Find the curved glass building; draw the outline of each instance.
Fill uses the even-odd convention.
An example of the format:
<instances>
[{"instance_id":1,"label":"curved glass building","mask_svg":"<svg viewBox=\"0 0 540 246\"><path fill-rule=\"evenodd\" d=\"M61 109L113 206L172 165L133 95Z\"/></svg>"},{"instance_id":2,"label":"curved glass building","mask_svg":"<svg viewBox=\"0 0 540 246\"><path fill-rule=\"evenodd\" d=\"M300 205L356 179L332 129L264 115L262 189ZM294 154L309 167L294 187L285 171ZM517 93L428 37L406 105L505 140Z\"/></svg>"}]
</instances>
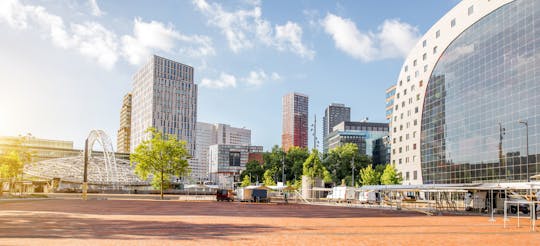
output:
<instances>
[{"instance_id":1,"label":"curved glass building","mask_svg":"<svg viewBox=\"0 0 540 246\"><path fill-rule=\"evenodd\" d=\"M464 0L437 22L419 42L406 60L397 83L395 108L392 117L392 161L403 174L405 184L521 182L540 172L540 55L540 1L532 0L498 1L480 1Z\"/></svg>"}]
</instances>

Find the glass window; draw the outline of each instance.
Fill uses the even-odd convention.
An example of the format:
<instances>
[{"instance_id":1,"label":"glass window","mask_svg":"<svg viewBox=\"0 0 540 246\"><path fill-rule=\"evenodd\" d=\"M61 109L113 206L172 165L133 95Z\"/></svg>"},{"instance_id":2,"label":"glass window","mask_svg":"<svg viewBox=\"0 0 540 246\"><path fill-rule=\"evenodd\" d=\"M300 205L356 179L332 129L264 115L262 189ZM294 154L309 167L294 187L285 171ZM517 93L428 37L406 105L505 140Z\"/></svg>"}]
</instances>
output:
<instances>
[{"instance_id":1,"label":"glass window","mask_svg":"<svg viewBox=\"0 0 540 246\"><path fill-rule=\"evenodd\" d=\"M536 58L540 56L540 0L521 0L509 2L480 19L465 30L447 47L442 48L425 89L419 135L421 141L417 147L420 151L421 172L423 183L481 183L497 181L510 182L521 182L527 179L527 168L535 173L540 172L540 161L535 158L540 156L540 116L539 112L540 102L540 64ZM525 118L535 133L529 132L536 139L529 158L524 156L525 129L515 121ZM502 148L499 148L500 132L499 123L508 130L502 139ZM474 14L474 5L469 5L468 15ZM502 151L503 160L499 159Z\"/></svg>"},{"instance_id":2,"label":"glass window","mask_svg":"<svg viewBox=\"0 0 540 246\"><path fill-rule=\"evenodd\" d=\"M451 20L451 27L454 27L456 23L456 22L455 18Z\"/></svg>"},{"instance_id":3,"label":"glass window","mask_svg":"<svg viewBox=\"0 0 540 246\"><path fill-rule=\"evenodd\" d=\"M427 53L424 53L422 56L423 60L425 61L427 58Z\"/></svg>"},{"instance_id":4,"label":"glass window","mask_svg":"<svg viewBox=\"0 0 540 246\"><path fill-rule=\"evenodd\" d=\"M468 9L468 14L469 16L473 14L474 12L474 5L471 5Z\"/></svg>"},{"instance_id":5,"label":"glass window","mask_svg":"<svg viewBox=\"0 0 540 246\"><path fill-rule=\"evenodd\" d=\"M428 46L427 45L427 41L425 40L423 40L422 45L424 47Z\"/></svg>"},{"instance_id":6,"label":"glass window","mask_svg":"<svg viewBox=\"0 0 540 246\"><path fill-rule=\"evenodd\" d=\"M433 54L436 54L437 52L437 46L434 46L433 49Z\"/></svg>"},{"instance_id":7,"label":"glass window","mask_svg":"<svg viewBox=\"0 0 540 246\"><path fill-rule=\"evenodd\" d=\"M437 30L436 33L436 38L439 38L440 36L440 30Z\"/></svg>"}]
</instances>

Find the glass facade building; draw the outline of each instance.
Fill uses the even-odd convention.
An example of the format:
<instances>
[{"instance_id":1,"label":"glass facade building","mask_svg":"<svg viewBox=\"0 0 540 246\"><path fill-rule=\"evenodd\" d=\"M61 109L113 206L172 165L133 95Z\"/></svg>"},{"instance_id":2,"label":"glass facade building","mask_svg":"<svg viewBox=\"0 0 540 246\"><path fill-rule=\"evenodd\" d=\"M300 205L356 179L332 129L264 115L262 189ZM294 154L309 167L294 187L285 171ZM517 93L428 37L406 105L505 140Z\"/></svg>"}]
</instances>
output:
<instances>
[{"instance_id":1,"label":"glass facade building","mask_svg":"<svg viewBox=\"0 0 540 246\"><path fill-rule=\"evenodd\" d=\"M538 160L540 149L540 21L540 2L533 0L506 0L490 1L462 0L431 27L412 49L405 60L396 82L390 118L391 163L395 165L404 178L404 184L434 184L520 182L526 181L540 171Z\"/></svg>"},{"instance_id":2,"label":"glass facade building","mask_svg":"<svg viewBox=\"0 0 540 246\"><path fill-rule=\"evenodd\" d=\"M329 134L333 131L333 127L339 123L345 121L350 121L350 107L347 107L343 104L333 103L325 109L325 113L323 117L323 151L324 153L328 152L329 146L327 137L328 138Z\"/></svg>"},{"instance_id":3,"label":"glass facade building","mask_svg":"<svg viewBox=\"0 0 540 246\"><path fill-rule=\"evenodd\" d=\"M424 183L468 183L506 181L525 181L540 170L538 160L540 156L540 2L533 0L516 0L502 6L488 14L462 32L442 53L431 74L427 85L422 113L421 134L421 166ZM526 131L528 130L528 157L527 154Z\"/></svg>"}]
</instances>

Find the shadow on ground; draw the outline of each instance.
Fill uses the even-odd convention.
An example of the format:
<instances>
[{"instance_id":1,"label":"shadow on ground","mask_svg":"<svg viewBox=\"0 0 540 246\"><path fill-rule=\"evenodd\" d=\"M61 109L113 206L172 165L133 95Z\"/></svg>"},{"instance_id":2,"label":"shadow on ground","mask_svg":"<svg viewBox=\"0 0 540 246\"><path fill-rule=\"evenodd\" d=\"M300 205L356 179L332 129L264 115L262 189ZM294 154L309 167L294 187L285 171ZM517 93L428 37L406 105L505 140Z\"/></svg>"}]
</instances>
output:
<instances>
[{"instance_id":1,"label":"shadow on ground","mask_svg":"<svg viewBox=\"0 0 540 246\"><path fill-rule=\"evenodd\" d=\"M67 238L90 239L159 239L182 240L213 239L217 239L224 238L228 236L236 236L244 234L269 233L275 232L278 228L274 227L257 225L211 224L195 224L175 221L121 220L113 220L94 218L87 218L71 214L47 213L27 213L24 216L24 211L11 211L9 212L2 212L0 219L0 238L50 238L54 239Z\"/></svg>"},{"instance_id":2,"label":"shadow on ground","mask_svg":"<svg viewBox=\"0 0 540 246\"><path fill-rule=\"evenodd\" d=\"M192 202L170 201L138 200L90 200L86 201L80 200L43 200L41 201L26 201L5 203L0 206L0 211L5 210L59 212L92 214L107 215L142 215L205 216L261 217L331 218L349 218L372 217L399 217L424 216L424 214L412 211L399 211L383 209L369 209L293 204L284 205L268 204L257 204L233 202Z\"/></svg>"}]
</instances>

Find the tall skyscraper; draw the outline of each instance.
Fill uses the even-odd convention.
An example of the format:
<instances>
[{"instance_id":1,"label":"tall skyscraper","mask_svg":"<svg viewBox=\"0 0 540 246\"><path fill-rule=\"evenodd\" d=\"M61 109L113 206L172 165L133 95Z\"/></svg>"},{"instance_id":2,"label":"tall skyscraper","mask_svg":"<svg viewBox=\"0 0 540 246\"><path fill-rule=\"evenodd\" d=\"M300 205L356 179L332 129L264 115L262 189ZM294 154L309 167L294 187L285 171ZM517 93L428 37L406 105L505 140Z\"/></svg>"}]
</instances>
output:
<instances>
[{"instance_id":1,"label":"tall skyscraper","mask_svg":"<svg viewBox=\"0 0 540 246\"><path fill-rule=\"evenodd\" d=\"M328 140L327 138L328 134L332 132L334 126L342 122L346 121L350 121L350 108L345 106L344 104L333 103L325 109L325 113L323 119L323 151L326 153L328 150Z\"/></svg>"},{"instance_id":2,"label":"tall skyscraper","mask_svg":"<svg viewBox=\"0 0 540 246\"><path fill-rule=\"evenodd\" d=\"M208 176L208 166L209 164L208 155L209 146L218 144L247 146L251 145L251 129L231 127L230 125L222 124L212 124L201 122L197 122L196 135L197 142L196 151L196 164L193 165L192 170L192 177L197 180L205 180Z\"/></svg>"},{"instance_id":3,"label":"tall skyscraper","mask_svg":"<svg viewBox=\"0 0 540 246\"><path fill-rule=\"evenodd\" d=\"M154 55L150 59L148 63L141 68L133 77L132 108L131 139L131 152L147 137L146 131L149 127L153 127L163 134L171 134L176 135L178 139L186 141L189 152L192 156L195 155L196 139L195 128L196 130L197 108L197 86L194 82L194 71L193 67Z\"/></svg>"},{"instance_id":4,"label":"tall skyscraper","mask_svg":"<svg viewBox=\"0 0 540 246\"><path fill-rule=\"evenodd\" d=\"M131 125L131 119L132 101L132 97L131 93L127 93L123 99L122 105L120 113L120 126L117 135L117 152L128 153L130 152L130 147Z\"/></svg>"},{"instance_id":5,"label":"tall skyscraper","mask_svg":"<svg viewBox=\"0 0 540 246\"><path fill-rule=\"evenodd\" d=\"M286 152L290 147L295 146L304 148L308 147L308 106L309 99L307 95L301 94L296 92L287 94L282 98L283 110L282 140L282 147Z\"/></svg>"}]
</instances>

